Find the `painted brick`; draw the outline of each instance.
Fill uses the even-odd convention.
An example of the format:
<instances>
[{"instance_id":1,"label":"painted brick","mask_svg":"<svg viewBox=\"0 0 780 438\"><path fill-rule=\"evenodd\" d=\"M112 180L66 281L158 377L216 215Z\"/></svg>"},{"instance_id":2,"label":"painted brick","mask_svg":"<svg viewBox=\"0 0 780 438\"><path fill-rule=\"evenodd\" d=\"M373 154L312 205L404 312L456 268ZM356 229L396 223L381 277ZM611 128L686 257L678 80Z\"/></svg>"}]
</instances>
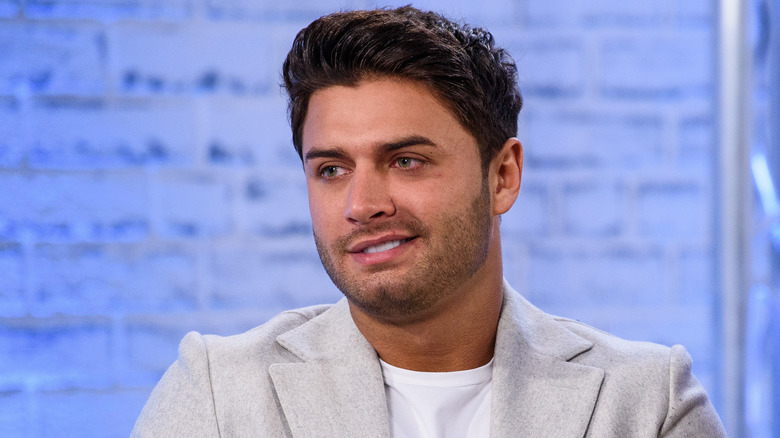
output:
<instances>
[{"instance_id":1,"label":"painted brick","mask_svg":"<svg viewBox=\"0 0 780 438\"><path fill-rule=\"evenodd\" d=\"M287 308L340 299L321 266L313 242L301 164L292 148L279 81L281 63L297 30L323 12L380 5L375 0L308 0L275 4L244 0L0 0L0 17L18 16L0 24L0 46L7 55L0 63L0 273L0 359L0 406L0 436L20 430L32 437L126 435L152 385L176 357L176 346L187 331L226 334L243 332ZM581 319L629 338L688 345L700 380L716 382L712 307L713 281L710 227L713 164L712 61L714 4L705 0L661 0L654 2L535 0L489 2L424 0L415 4L488 28L517 60L526 107L521 118L521 134L526 150L526 172L519 200L502 221L505 271L512 284L544 309ZM7 406L15 413L27 408L27 420L2 416Z\"/></svg>"},{"instance_id":2,"label":"painted brick","mask_svg":"<svg viewBox=\"0 0 780 438\"><path fill-rule=\"evenodd\" d=\"M638 317L636 313L626 312L627 316L612 324L608 329L612 332L629 339L645 340L671 346L677 344L684 345L696 360L697 366L706 368L705 364L712 364L716 359L711 346L712 322L707 308L693 307L675 309L668 307L666 308L655 308Z\"/></svg>"},{"instance_id":3,"label":"painted brick","mask_svg":"<svg viewBox=\"0 0 780 438\"><path fill-rule=\"evenodd\" d=\"M710 251L695 249L686 249L679 255L679 282L678 301L680 305L692 307L697 306L704 308L710 307L717 291L714 282L715 277L713 270L715 262L711 256Z\"/></svg>"},{"instance_id":4,"label":"painted brick","mask_svg":"<svg viewBox=\"0 0 780 438\"><path fill-rule=\"evenodd\" d=\"M145 24L133 22L115 24L110 33L109 44L112 55L111 69L114 88L118 93L136 95L177 94L208 94L251 95L268 93L275 89L282 60L269 62L270 47L262 42L266 40L265 29L261 26L230 22L220 24L202 23L198 25L172 24Z\"/></svg>"},{"instance_id":5,"label":"painted brick","mask_svg":"<svg viewBox=\"0 0 780 438\"><path fill-rule=\"evenodd\" d=\"M681 167L701 174L708 175L716 163L715 146L715 131L711 117L702 116L685 118L679 122L679 141L678 162Z\"/></svg>"},{"instance_id":6,"label":"painted brick","mask_svg":"<svg viewBox=\"0 0 780 438\"><path fill-rule=\"evenodd\" d=\"M187 332L199 329L199 325L197 315L185 313L168 313L163 316L140 316L127 318L125 323L126 329L126 350L122 352L127 360L125 367L131 379L136 379L136 383L154 384L162 375L167 368L176 360L179 342Z\"/></svg>"},{"instance_id":7,"label":"painted brick","mask_svg":"<svg viewBox=\"0 0 780 438\"><path fill-rule=\"evenodd\" d=\"M214 19L259 19L279 21L284 20L300 20L311 21L322 15L344 9L353 9L361 6L361 0L342 0L338 1L330 0L303 0L292 2L275 2L247 0L205 0L205 4L210 17ZM305 26L304 22L301 27Z\"/></svg>"},{"instance_id":8,"label":"painted brick","mask_svg":"<svg viewBox=\"0 0 780 438\"><path fill-rule=\"evenodd\" d=\"M19 109L11 105L0 105L0 168L6 167L11 168L21 166L26 153L19 138L22 133L23 122Z\"/></svg>"},{"instance_id":9,"label":"painted brick","mask_svg":"<svg viewBox=\"0 0 780 438\"><path fill-rule=\"evenodd\" d=\"M66 313L85 314L98 314L141 311L171 311L194 308L197 304L197 290L195 282L196 260L191 248L172 245L155 246L151 245L47 245L36 247L34 258L36 273L33 283L36 314Z\"/></svg>"},{"instance_id":10,"label":"painted brick","mask_svg":"<svg viewBox=\"0 0 780 438\"><path fill-rule=\"evenodd\" d=\"M686 25L707 23L712 17L713 3L705 0L662 0L651 2L628 2L617 0L598 0L585 3L566 0L529 0L525 2L524 21L531 26L546 27L581 27L648 28L674 25L679 24Z\"/></svg>"},{"instance_id":11,"label":"painted brick","mask_svg":"<svg viewBox=\"0 0 780 438\"><path fill-rule=\"evenodd\" d=\"M502 244L502 256L503 272L504 276L514 289L527 298L531 299L532 293L528 285L528 274L529 260L527 246L508 239L511 243L506 245ZM505 239L505 235L502 231L502 243Z\"/></svg>"},{"instance_id":12,"label":"painted brick","mask_svg":"<svg viewBox=\"0 0 780 438\"><path fill-rule=\"evenodd\" d=\"M499 24L503 25L508 24L515 25L520 14L518 2L511 0L495 0L488 2L476 2L468 0L460 0L456 2L448 1L440 1L442 7L430 8L433 10L443 10L447 16L451 17L455 20L462 20L479 27L486 27L489 29L495 27ZM446 9L447 5L451 8L456 5L458 7L450 12ZM400 1L399 6L410 4ZM377 0L376 4L381 7L381 2Z\"/></svg>"},{"instance_id":13,"label":"painted brick","mask_svg":"<svg viewBox=\"0 0 780 438\"><path fill-rule=\"evenodd\" d=\"M198 315L198 325L195 329L202 333L212 334L220 336L229 336L242 333L261 325L267 321L280 313L275 307L265 308L250 308L230 309L213 309ZM317 302L318 305L324 302ZM283 310L289 310L288 307Z\"/></svg>"},{"instance_id":14,"label":"painted brick","mask_svg":"<svg viewBox=\"0 0 780 438\"><path fill-rule=\"evenodd\" d=\"M538 27L552 27L575 26L581 21L582 10L586 8L582 2L572 2L569 0L528 0L523 3L523 8L522 12L524 24L529 26Z\"/></svg>"},{"instance_id":15,"label":"painted brick","mask_svg":"<svg viewBox=\"0 0 780 438\"><path fill-rule=\"evenodd\" d=\"M697 184L690 182L649 182L643 184L638 188L637 213L639 234L656 239L674 239L685 242L708 242L710 235L710 212L704 189Z\"/></svg>"},{"instance_id":16,"label":"painted brick","mask_svg":"<svg viewBox=\"0 0 780 438\"><path fill-rule=\"evenodd\" d=\"M208 147L206 160L211 164L222 165L260 166L267 169L276 169L281 166L290 167L299 173L301 168L300 160L293 146L286 116L287 112L287 104L285 98L279 97L262 99L222 100L216 99L209 107L209 131L206 135Z\"/></svg>"},{"instance_id":17,"label":"painted brick","mask_svg":"<svg viewBox=\"0 0 780 438\"><path fill-rule=\"evenodd\" d=\"M505 38L499 33L494 34L498 41L513 57L518 67L518 75L519 85L523 96L540 96L545 98L574 97L582 95L585 90L586 80L588 76L586 58L582 41L564 37L552 37L525 39L514 37L513 32Z\"/></svg>"},{"instance_id":18,"label":"painted brick","mask_svg":"<svg viewBox=\"0 0 780 438\"><path fill-rule=\"evenodd\" d=\"M723 412L718 404L719 394L722 388L722 384L718 377L718 372L715 366L711 364L698 359L699 358L693 358L692 370L697 380L701 383L709 397L711 402L716 405L715 407L721 419L725 416ZM714 346L714 340L710 343Z\"/></svg>"},{"instance_id":19,"label":"painted brick","mask_svg":"<svg viewBox=\"0 0 780 438\"><path fill-rule=\"evenodd\" d=\"M559 112L553 114L542 112L525 115L524 141L527 165L532 168L570 169L585 168L602 169L611 168L625 170L658 165L662 162L663 124L659 117L652 115L623 116L612 114L601 114L593 112Z\"/></svg>"},{"instance_id":20,"label":"painted brick","mask_svg":"<svg viewBox=\"0 0 780 438\"><path fill-rule=\"evenodd\" d=\"M713 325L712 316L707 307L694 307L674 308L666 307L651 309L645 312L638 312L626 311L624 317L609 325L606 329L624 338L649 341L671 346L677 344L684 345L693 359L693 371L697 378L711 376L715 373L714 368L718 360L713 345ZM715 388L711 381L704 387L711 396Z\"/></svg>"},{"instance_id":21,"label":"painted brick","mask_svg":"<svg viewBox=\"0 0 780 438\"><path fill-rule=\"evenodd\" d=\"M25 95L30 93L49 95L85 95L90 96L101 95L105 92L106 82L104 75L104 36L99 27L85 24L75 25L64 25L36 22L5 22L0 28L0 50L4 55L0 65L0 95Z\"/></svg>"},{"instance_id":22,"label":"painted brick","mask_svg":"<svg viewBox=\"0 0 780 438\"><path fill-rule=\"evenodd\" d=\"M110 360L110 328L106 318L69 318L61 316L52 318L0 318L0 357L14 359L0 361L0 380L7 382L27 382L33 384L68 385L86 381L98 382L107 381L111 373Z\"/></svg>"},{"instance_id":23,"label":"painted brick","mask_svg":"<svg viewBox=\"0 0 780 438\"><path fill-rule=\"evenodd\" d=\"M129 18L144 19L180 19L187 18L191 13L192 0L59 0L55 1L49 0L26 0L25 12L28 16L38 18L95 18L106 20Z\"/></svg>"},{"instance_id":24,"label":"painted brick","mask_svg":"<svg viewBox=\"0 0 780 438\"><path fill-rule=\"evenodd\" d=\"M268 96L275 97L281 97L286 101L287 96L283 86L282 69L282 65L290 50L293 42L298 32L312 21L318 17L312 16L300 21L290 21L274 22L273 25L265 24L262 26L265 30L266 34L265 39L269 49L267 53L268 57L268 61L275 72L274 83L278 86L274 86ZM340 8L334 8L334 12Z\"/></svg>"},{"instance_id":25,"label":"painted brick","mask_svg":"<svg viewBox=\"0 0 780 438\"><path fill-rule=\"evenodd\" d=\"M20 9L20 0L0 0L0 17L14 17L19 13Z\"/></svg>"},{"instance_id":26,"label":"painted brick","mask_svg":"<svg viewBox=\"0 0 780 438\"><path fill-rule=\"evenodd\" d=\"M708 369L715 356L712 346L712 326L711 313L708 308L668 305L657 306L651 305L627 305L622 307L609 306L585 308L580 308L579 319L598 328L626 339L653 342L668 346L682 344L687 348L701 368ZM577 315L578 310L569 310L567 315Z\"/></svg>"},{"instance_id":27,"label":"painted brick","mask_svg":"<svg viewBox=\"0 0 780 438\"><path fill-rule=\"evenodd\" d=\"M626 205L623 187L616 181L593 181L571 182L564 187L564 206L565 229L568 234L578 236L601 237L615 237L623 232L623 218Z\"/></svg>"},{"instance_id":28,"label":"painted brick","mask_svg":"<svg viewBox=\"0 0 780 438\"><path fill-rule=\"evenodd\" d=\"M4 188L0 193L0 235L9 238L19 238L26 235L46 239L129 240L145 237L148 233L147 213L148 207L145 176L140 173L118 173L109 175L68 173L10 173L0 173L0 187Z\"/></svg>"},{"instance_id":29,"label":"painted brick","mask_svg":"<svg viewBox=\"0 0 780 438\"><path fill-rule=\"evenodd\" d=\"M241 221L241 228L253 234L270 238L280 238L292 236L310 236L312 232L311 222L308 206L308 194L303 171L299 168L285 173L275 172L270 172L263 174L250 174L242 185L241 201L238 215Z\"/></svg>"},{"instance_id":30,"label":"painted brick","mask_svg":"<svg viewBox=\"0 0 780 438\"><path fill-rule=\"evenodd\" d=\"M664 305L660 307L654 306L628 306L621 308L608 307L592 312L583 312L585 322L623 338L627 339L653 342L669 346L679 344L684 345L693 359L693 372L711 396L718 384L711 379L715 372L717 354L713 347L714 337L712 315L708 307L685 307ZM566 315L575 315L577 311L569 310Z\"/></svg>"},{"instance_id":31,"label":"painted brick","mask_svg":"<svg viewBox=\"0 0 780 438\"><path fill-rule=\"evenodd\" d=\"M689 26L696 25L708 28L711 28L717 16L716 13L717 8L714 2L707 0L677 0L675 6L677 19L680 26Z\"/></svg>"},{"instance_id":32,"label":"painted brick","mask_svg":"<svg viewBox=\"0 0 780 438\"><path fill-rule=\"evenodd\" d=\"M230 183L219 176L205 172L179 173L160 173L154 178L152 198L154 210L153 222L156 234L166 237L182 237L215 236L227 234L234 228L233 209L231 203L233 195Z\"/></svg>"},{"instance_id":33,"label":"painted brick","mask_svg":"<svg viewBox=\"0 0 780 438\"><path fill-rule=\"evenodd\" d=\"M225 336L242 333L263 323L278 313L278 307L270 308L249 308L226 310L211 309L207 312L184 313L179 312L151 315L130 315L123 319L124 335L125 341L122 345L120 355L125 373L122 379L131 385L154 385L164 372L176 360L179 343L188 332L195 331L205 334L213 334Z\"/></svg>"},{"instance_id":34,"label":"painted brick","mask_svg":"<svg viewBox=\"0 0 780 438\"><path fill-rule=\"evenodd\" d=\"M24 263L23 252L21 246L17 244L10 243L0 244L0 283L0 316L20 316L24 313L26 306L26 301L24 293Z\"/></svg>"},{"instance_id":35,"label":"painted brick","mask_svg":"<svg viewBox=\"0 0 780 438\"><path fill-rule=\"evenodd\" d=\"M205 334L214 334L222 336L228 336L242 333L262 324L280 312L289 308L280 309L278 305L260 308L252 307L237 309L211 309L207 312L187 313L178 312L152 315L129 315L123 319L124 335L125 341L122 345L120 355L124 370L122 381L129 385L154 385L170 365L176 360L179 343L188 332L195 331ZM253 293L262 288L264 283L260 283Z\"/></svg>"},{"instance_id":36,"label":"painted brick","mask_svg":"<svg viewBox=\"0 0 780 438\"><path fill-rule=\"evenodd\" d=\"M563 248L556 245L533 245L530 250L529 273L529 287L533 300L541 306L562 306L570 311L576 308L591 306L609 306L617 308L631 304L637 306L658 306L669 302L662 289L667 275L662 251L654 248L641 249L628 246L620 246L605 249Z\"/></svg>"},{"instance_id":37,"label":"painted brick","mask_svg":"<svg viewBox=\"0 0 780 438\"><path fill-rule=\"evenodd\" d=\"M27 401L26 395L20 391L0 391L0 435L6 437L13 437L22 438L31 436L31 426L33 423Z\"/></svg>"},{"instance_id":38,"label":"painted brick","mask_svg":"<svg viewBox=\"0 0 780 438\"><path fill-rule=\"evenodd\" d=\"M4 161L13 166L20 153L28 166L42 168L101 168L155 166L179 166L192 164L195 158L196 132L192 127L195 123L195 115L191 105L181 104L162 104L152 107L147 105L109 106L95 104L76 106L42 106L20 113L14 114L17 124L0 129L9 135L0 145L7 144L8 158Z\"/></svg>"},{"instance_id":39,"label":"painted brick","mask_svg":"<svg viewBox=\"0 0 780 438\"><path fill-rule=\"evenodd\" d=\"M604 41L601 47L600 86L603 94L608 96L642 98L647 97L659 98L708 97L713 84L711 37L707 32L682 32L669 36L617 36Z\"/></svg>"},{"instance_id":40,"label":"painted brick","mask_svg":"<svg viewBox=\"0 0 780 438\"><path fill-rule=\"evenodd\" d=\"M465 20L473 26L482 27L489 23L491 29L499 24L512 24L518 15L516 2L509 0L494 0L487 2L477 2L466 0L420 0L414 2L414 6L424 10L433 10L440 13L449 18L458 21ZM372 8L389 6L396 7L408 5L409 1L399 0L383 1L369 0L367 7Z\"/></svg>"},{"instance_id":41,"label":"painted brick","mask_svg":"<svg viewBox=\"0 0 780 438\"><path fill-rule=\"evenodd\" d=\"M523 238L527 236L540 237L548 235L550 231L550 220L552 213L550 206L551 201L549 191L543 183L527 180L530 178L524 177L522 182L520 194L512 208L502 216L501 228L502 236Z\"/></svg>"},{"instance_id":42,"label":"painted brick","mask_svg":"<svg viewBox=\"0 0 780 438\"><path fill-rule=\"evenodd\" d=\"M148 394L145 390L135 389L84 390L71 389L60 391L45 392L41 394L40 405L40 437L107 437L128 436ZM89 421L85 421L84 412L89 412Z\"/></svg>"},{"instance_id":43,"label":"painted brick","mask_svg":"<svg viewBox=\"0 0 780 438\"><path fill-rule=\"evenodd\" d=\"M677 0L658 0L651 2L632 3L619 0L600 0L589 2L582 10L582 22L590 26L618 26L623 27L652 26L671 22L675 11Z\"/></svg>"},{"instance_id":44,"label":"painted brick","mask_svg":"<svg viewBox=\"0 0 780 438\"><path fill-rule=\"evenodd\" d=\"M239 246L231 246L215 248L211 255L209 265L212 282L211 305L216 308L248 308L275 309L277 313L287 309L322 303L334 302L342 297L330 280L321 264L312 241L309 245L292 244L296 249L292 251L285 245L275 245L274 249L263 249L263 245Z\"/></svg>"}]
</instances>

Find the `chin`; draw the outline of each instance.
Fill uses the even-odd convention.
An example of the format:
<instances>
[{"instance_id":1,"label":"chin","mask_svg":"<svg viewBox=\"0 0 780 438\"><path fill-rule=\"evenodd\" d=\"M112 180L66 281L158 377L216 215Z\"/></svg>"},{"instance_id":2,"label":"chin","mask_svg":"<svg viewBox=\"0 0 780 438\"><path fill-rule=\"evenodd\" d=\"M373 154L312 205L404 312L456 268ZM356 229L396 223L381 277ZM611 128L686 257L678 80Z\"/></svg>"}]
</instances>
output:
<instances>
[{"instance_id":1,"label":"chin","mask_svg":"<svg viewBox=\"0 0 780 438\"><path fill-rule=\"evenodd\" d=\"M441 293L432 292L427 288L420 288L420 285L414 285L407 283L402 284L397 281L387 279L383 281L369 282L356 286L337 285L351 303L365 313L384 320L406 320L427 313L441 298Z\"/></svg>"}]
</instances>

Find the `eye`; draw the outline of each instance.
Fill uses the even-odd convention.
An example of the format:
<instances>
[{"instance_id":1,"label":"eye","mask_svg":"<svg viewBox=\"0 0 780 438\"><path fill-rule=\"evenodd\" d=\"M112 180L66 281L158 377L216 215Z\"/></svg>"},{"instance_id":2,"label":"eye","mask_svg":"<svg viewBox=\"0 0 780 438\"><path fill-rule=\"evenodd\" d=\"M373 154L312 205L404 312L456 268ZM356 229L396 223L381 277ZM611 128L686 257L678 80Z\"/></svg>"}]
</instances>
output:
<instances>
[{"instance_id":1,"label":"eye","mask_svg":"<svg viewBox=\"0 0 780 438\"><path fill-rule=\"evenodd\" d=\"M320 171L320 175L325 178L334 178L344 173L344 169L338 166L330 165L332 166L327 166L323 167Z\"/></svg>"},{"instance_id":2,"label":"eye","mask_svg":"<svg viewBox=\"0 0 780 438\"><path fill-rule=\"evenodd\" d=\"M413 168L422 164L421 160L409 157L400 157L395 160L395 163L398 168L407 169Z\"/></svg>"}]
</instances>

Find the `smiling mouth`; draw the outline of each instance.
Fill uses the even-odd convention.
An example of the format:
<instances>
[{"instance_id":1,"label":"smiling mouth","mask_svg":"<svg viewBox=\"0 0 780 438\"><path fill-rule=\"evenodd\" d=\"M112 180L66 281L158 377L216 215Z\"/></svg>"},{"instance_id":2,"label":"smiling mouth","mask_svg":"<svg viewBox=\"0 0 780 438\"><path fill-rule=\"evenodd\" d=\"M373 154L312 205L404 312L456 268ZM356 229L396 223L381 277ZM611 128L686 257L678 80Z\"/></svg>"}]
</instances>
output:
<instances>
[{"instance_id":1,"label":"smiling mouth","mask_svg":"<svg viewBox=\"0 0 780 438\"><path fill-rule=\"evenodd\" d=\"M405 238L407 239L394 240L381 243L381 244L370 246L360 251L364 253L371 254L378 253L390 250L410 241L414 238Z\"/></svg>"}]
</instances>

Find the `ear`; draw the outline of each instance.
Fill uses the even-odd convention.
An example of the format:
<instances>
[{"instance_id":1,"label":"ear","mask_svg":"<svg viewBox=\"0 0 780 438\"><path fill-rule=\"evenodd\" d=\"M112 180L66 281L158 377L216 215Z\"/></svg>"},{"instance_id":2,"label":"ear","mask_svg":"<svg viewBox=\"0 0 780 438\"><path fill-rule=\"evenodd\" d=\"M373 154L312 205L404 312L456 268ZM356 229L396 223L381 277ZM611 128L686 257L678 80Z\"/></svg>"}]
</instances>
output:
<instances>
[{"instance_id":1,"label":"ear","mask_svg":"<svg viewBox=\"0 0 780 438\"><path fill-rule=\"evenodd\" d=\"M492 215L500 215L507 212L514 203L519 193L521 182L523 159L523 150L521 142L516 138L512 137L506 141L499 152L490 164L490 186L492 198Z\"/></svg>"}]
</instances>

